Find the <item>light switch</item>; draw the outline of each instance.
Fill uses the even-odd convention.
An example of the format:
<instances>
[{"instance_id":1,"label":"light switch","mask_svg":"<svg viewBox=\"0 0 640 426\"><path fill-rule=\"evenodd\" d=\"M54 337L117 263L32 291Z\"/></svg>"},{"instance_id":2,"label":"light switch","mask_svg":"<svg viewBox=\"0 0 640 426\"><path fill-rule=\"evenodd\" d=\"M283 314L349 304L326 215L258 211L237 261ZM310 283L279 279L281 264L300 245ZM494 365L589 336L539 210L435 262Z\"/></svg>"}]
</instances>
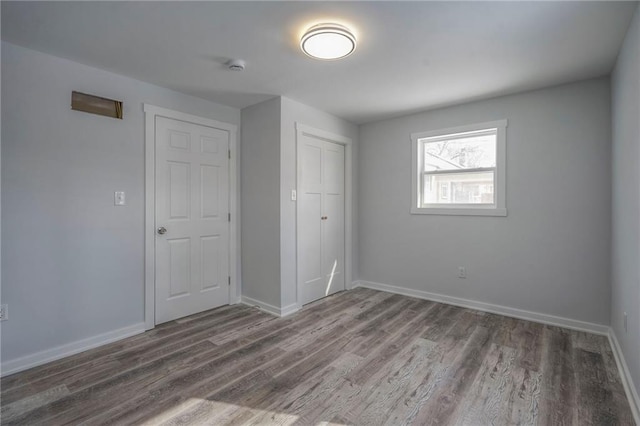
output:
<instances>
[{"instance_id":1,"label":"light switch","mask_svg":"<svg viewBox=\"0 0 640 426\"><path fill-rule=\"evenodd\" d=\"M125 196L125 192L123 191L116 191L114 194L114 204L117 206L125 206L126 204Z\"/></svg>"},{"instance_id":2,"label":"light switch","mask_svg":"<svg viewBox=\"0 0 640 426\"><path fill-rule=\"evenodd\" d=\"M291 190L291 201L296 201L297 199L297 191L295 190Z\"/></svg>"}]
</instances>

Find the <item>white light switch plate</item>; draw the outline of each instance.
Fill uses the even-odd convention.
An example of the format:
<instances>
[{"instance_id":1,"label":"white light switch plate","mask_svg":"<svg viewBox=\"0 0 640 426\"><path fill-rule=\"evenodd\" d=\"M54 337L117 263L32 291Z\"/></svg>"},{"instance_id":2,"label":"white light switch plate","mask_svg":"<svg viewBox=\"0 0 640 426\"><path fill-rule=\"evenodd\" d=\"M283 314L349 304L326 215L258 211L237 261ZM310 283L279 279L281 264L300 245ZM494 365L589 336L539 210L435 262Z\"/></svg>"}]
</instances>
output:
<instances>
[{"instance_id":1,"label":"white light switch plate","mask_svg":"<svg viewBox=\"0 0 640 426\"><path fill-rule=\"evenodd\" d=\"M124 206L126 205L125 192L123 191L116 191L114 194L114 204L117 206Z\"/></svg>"},{"instance_id":2,"label":"white light switch plate","mask_svg":"<svg viewBox=\"0 0 640 426\"><path fill-rule=\"evenodd\" d=\"M296 190L292 190L291 193L291 201L296 201L297 199L297 192Z\"/></svg>"}]
</instances>

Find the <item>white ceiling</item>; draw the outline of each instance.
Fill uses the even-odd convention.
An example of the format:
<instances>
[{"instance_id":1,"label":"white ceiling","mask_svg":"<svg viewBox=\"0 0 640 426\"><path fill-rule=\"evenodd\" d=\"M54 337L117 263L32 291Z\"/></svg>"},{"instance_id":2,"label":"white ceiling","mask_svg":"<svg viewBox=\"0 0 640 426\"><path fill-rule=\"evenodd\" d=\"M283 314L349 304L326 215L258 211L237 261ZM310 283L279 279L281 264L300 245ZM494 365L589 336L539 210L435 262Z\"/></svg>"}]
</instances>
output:
<instances>
[{"instance_id":1,"label":"white ceiling","mask_svg":"<svg viewBox=\"0 0 640 426\"><path fill-rule=\"evenodd\" d=\"M637 2L202 2L10 2L2 1L2 38L7 41L232 106L242 108L278 95L283 95L357 123L367 122L426 109L604 75L611 71ZM325 62L310 59L299 50L298 41L304 28L321 21L332 21L349 25L356 31L359 43L355 54L341 61ZM248 63L245 72L230 72L223 64L230 58L242 58Z\"/></svg>"}]
</instances>

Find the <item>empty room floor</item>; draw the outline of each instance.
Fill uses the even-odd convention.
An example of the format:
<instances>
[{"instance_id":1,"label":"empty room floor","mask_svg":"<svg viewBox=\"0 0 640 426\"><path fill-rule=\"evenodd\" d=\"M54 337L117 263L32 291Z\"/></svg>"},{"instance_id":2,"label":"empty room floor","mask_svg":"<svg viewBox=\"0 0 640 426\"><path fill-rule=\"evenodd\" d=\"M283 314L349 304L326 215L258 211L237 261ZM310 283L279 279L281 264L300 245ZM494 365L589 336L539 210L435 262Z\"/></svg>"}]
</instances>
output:
<instances>
[{"instance_id":1,"label":"empty room floor","mask_svg":"<svg viewBox=\"0 0 640 426\"><path fill-rule=\"evenodd\" d=\"M151 331L13 375L2 379L2 424L46 425L71 424L320 424L424 424L497 425L515 424L634 425L633 419L609 343L605 337L367 289L357 289L327 297L286 318L278 318L244 305L227 306L161 325Z\"/></svg>"}]
</instances>

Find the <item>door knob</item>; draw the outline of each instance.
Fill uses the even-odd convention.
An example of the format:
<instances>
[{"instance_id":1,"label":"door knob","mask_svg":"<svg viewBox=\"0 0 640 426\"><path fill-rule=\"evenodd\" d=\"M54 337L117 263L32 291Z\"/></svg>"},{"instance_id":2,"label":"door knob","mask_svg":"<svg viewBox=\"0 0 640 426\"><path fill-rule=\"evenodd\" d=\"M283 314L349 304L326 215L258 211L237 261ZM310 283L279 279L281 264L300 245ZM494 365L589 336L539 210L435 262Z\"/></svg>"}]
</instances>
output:
<instances>
[{"instance_id":1,"label":"door knob","mask_svg":"<svg viewBox=\"0 0 640 426\"><path fill-rule=\"evenodd\" d=\"M158 234L163 235L167 232L167 229L164 227L159 227L157 230Z\"/></svg>"}]
</instances>

